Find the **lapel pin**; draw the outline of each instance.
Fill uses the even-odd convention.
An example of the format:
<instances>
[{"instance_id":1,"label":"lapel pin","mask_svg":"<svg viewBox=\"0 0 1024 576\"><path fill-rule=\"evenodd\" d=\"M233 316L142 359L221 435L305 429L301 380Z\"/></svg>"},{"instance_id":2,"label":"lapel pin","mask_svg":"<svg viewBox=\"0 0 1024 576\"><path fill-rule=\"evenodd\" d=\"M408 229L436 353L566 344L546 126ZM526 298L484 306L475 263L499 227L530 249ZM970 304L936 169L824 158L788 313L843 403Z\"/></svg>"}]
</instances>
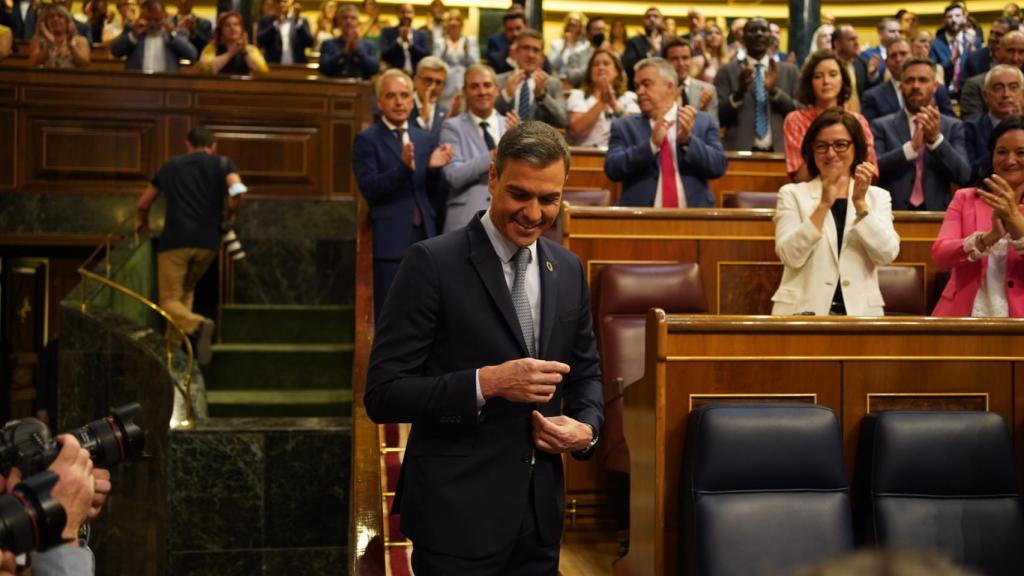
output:
<instances>
[{"instance_id":1,"label":"lapel pin","mask_svg":"<svg viewBox=\"0 0 1024 576\"><path fill-rule=\"evenodd\" d=\"M546 261L546 267L549 272L553 272L554 271L554 267L551 261Z\"/></svg>"}]
</instances>

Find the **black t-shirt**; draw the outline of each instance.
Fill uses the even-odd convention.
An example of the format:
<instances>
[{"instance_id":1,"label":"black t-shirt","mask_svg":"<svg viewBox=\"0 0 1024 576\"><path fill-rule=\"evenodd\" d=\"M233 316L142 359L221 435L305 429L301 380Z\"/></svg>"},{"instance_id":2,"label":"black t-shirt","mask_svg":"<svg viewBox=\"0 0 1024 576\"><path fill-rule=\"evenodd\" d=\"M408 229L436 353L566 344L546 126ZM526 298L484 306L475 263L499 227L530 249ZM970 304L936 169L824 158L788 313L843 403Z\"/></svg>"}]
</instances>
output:
<instances>
[{"instance_id":1,"label":"black t-shirt","mask_svg":"<svg viewBox=\"0 0 1024 576\"><path fill-rule=\"evenodd\" d=\"M220 243L220 225L223 214L227 175L238 171L232 161L227 157L196 152L172 158L162 166L152 180L152 184L166 197L166 220L159 244L159 251L182 248L203 248L218 251Z\"/></svg>"}]
</instances>

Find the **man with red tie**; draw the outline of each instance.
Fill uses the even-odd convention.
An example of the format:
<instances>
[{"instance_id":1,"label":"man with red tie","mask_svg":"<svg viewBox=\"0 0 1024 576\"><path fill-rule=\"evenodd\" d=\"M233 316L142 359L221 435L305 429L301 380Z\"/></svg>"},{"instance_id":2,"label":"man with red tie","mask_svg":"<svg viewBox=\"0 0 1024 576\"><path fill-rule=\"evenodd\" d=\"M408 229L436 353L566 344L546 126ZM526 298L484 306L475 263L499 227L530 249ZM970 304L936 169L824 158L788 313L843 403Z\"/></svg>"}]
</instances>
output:
<instances>
[{"instance_id":1,"label":"man with red tie","mask_svg":"<svg viewBox=\"0 0 1024 576\"><path fill-rule=\"evenodd\" d=\"M895 113L877 118L871 124L880 177L879 186L890 192L893 210L919 210L944 211L951 200L951 183L964 187L971 179L970 163L967 158L963 124L957 119L940 114L932 99L937 86L935 76L935 63L926 59L910 59L902 66L900 87L905 107Z\"/></svg>"},{"instance_id":2,"label":"man with red tie","mask_svg":"<svg viewBox=\"0 0 1024 576\"><path fill-rule=\"evenodd\" d=\"M726 172L727 163L715 117L679 103L678 79L673 65L661 58L647 58L637 63L634 77L641 115L621 118L613 123L604 168L611 180L624 182L619 204L627 206L650 206L668 208L713 207L716 199L708 186L708 180L720 177Z\"/></svg>"}]
</instances>

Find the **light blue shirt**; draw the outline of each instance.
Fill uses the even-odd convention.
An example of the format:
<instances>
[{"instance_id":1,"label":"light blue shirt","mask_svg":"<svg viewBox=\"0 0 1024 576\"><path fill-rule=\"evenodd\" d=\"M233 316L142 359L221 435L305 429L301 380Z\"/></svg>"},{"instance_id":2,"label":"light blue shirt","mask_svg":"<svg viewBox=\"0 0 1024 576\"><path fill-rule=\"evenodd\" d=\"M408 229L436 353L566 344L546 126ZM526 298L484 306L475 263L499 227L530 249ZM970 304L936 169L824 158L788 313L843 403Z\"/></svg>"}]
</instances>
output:
<instances>
[{"instance_id":1,"label":"light blue shirt","mask_svg":"<svg viewBox=\"0 0 1024 576\"><path fill-rule=\"evenodd\" d=\"M87 547L82 546L78 547L64 545L54 548L46 552L35 552L31 554L33 576L92 576L95 572L95 563L92 551Z\"/></svg>"}]
</instances>

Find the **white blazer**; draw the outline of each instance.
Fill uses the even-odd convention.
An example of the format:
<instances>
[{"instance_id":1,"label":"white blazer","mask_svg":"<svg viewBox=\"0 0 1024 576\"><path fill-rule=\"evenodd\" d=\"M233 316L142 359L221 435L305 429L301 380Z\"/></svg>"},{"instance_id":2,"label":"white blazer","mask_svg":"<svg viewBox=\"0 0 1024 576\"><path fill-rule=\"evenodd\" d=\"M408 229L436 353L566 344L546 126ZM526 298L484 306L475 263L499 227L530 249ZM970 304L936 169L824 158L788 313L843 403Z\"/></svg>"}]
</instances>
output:
<instances>
[{"instance_id":1,"label":"white blazer","mask_svg":"<svg viewBox=\"0 0 1024 576\"><path fill-rule=\"evenodd\" d=\"M842 281L842 292L847 312L851 316L881 316L884 312L884 302L879 289L877 266L890 264L899 253L900 239L894 228L890 195L886 190L872 186L867 191L866 199L869 214L856 223L856 211L851 203L847 210L842 249L837 252L837 228L831 213L827 215L821 232L809 219L821 199L821 177L808 182L784 185L779 191L775 216L775 250L785 267L780 286L772 298L774 315L792 315L810 312L819 316L828 316L837 282ZM850 192L852 196L853 181L851 177Z\"/></svg>"}]
</instances>

